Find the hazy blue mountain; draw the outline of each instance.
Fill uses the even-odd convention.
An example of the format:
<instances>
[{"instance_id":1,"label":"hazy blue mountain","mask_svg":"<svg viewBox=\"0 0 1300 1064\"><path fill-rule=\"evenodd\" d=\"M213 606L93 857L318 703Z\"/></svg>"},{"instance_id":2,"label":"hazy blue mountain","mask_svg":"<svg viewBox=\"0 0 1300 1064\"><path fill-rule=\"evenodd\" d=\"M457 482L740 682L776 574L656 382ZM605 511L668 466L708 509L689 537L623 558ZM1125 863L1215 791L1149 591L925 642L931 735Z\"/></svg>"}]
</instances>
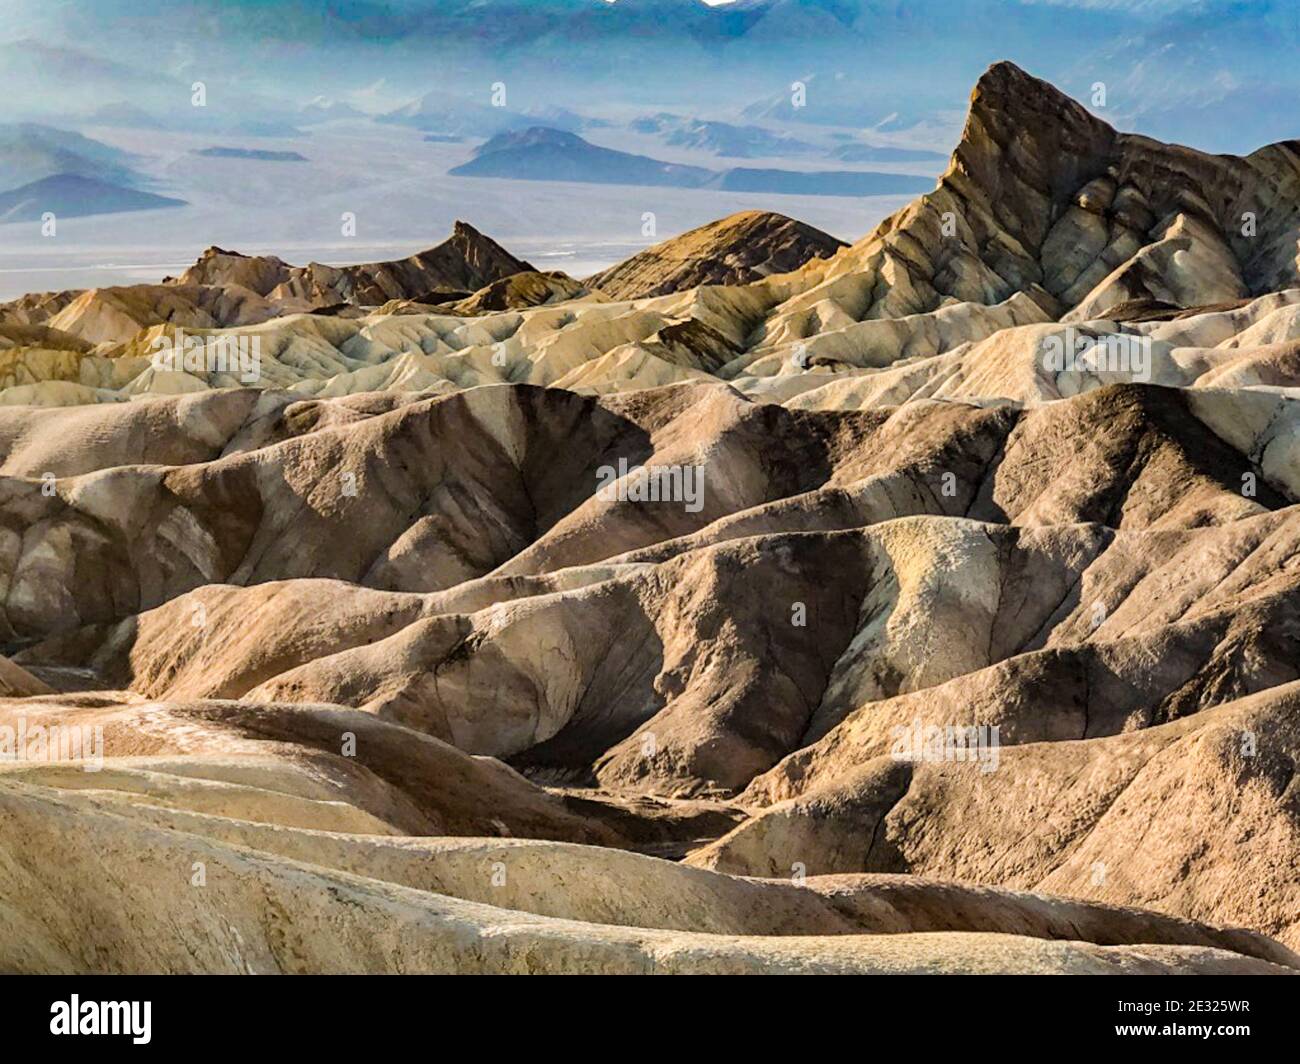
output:
<instances>
[{"instance_id":1,"label":"hazy blue mountain","mask_svg":"<svg viewBox=\"0 0 1300 1064\"><path fill-rule=\"evenodd\" d=\"M849 126L865 129L909 129L942 109L951 107L954 99L952 90L943 89L938 78L919 90L893 78L880 79L867 86L842 74L814 72L800 75L743 108L742 116L752 122L796 123L817 126ZM958 101L964 97L966 90L959 90Z\"/></svg>"},{"instance_id":2,"label":"hazy blue mountain","mask_svg":"<svg viewBox=\"0 0 1300 1064\"><path fill-rule=\"evenodd\" d=\"M104 105L80 116L66 116L64 120L83 125L182 133L235 134L258 137L294 137L307 135L295 123L282 116L258 117L256 111L250 116L209 113L196 108L151 112L127 103L118 102Z\"/></svg>"},{"instance_id":3,"label":"hazy blue mountain","mask_svg":"<svg viewBox=\"0 0 1300 1064\"><path fill-rule=\"evenodd\" d=\"M908 175L853 171L796 172L772 169L733 168L723 173L710 187L731 191L797 195L860 196L917 194L932 191L936 185L933 179Z\"/></svg>"},{"instance_id":4,"label":"hazy blue mountain","mask_svg":"<svg viewBox=\"0 0 1300 1064\"><path fill-rule=\"evenodd\" d=\"M382 115L375 120L381 123L404 126L427 132L464 137L479 137L488 138L507 130L527 128L536 123L526 116L503 107L492 107L485 92L482 102L437 91L433 91L402 107Z\"/></svg>"},{"instance_id":5,"label":"hazy blue mountain","mask_svg":"<svg viewBox=\"0 0 1300 1064\"><path fill-rule=\"evenodd\" d=\"M576 132L586 128L596 128L609 123L591 119L561 105L536 103L521 110L492 104L491 83L483 83L480 98L473 98L439 89L428 93L396 109L381 115L375 120L383 124L400 125L431 133L460 138L489 138L501 132L526 129L539 126Z\"/></svg>"},{"instance_id":6,"label":"hazy blue mountain","mask_svg":"<svg viewBox=\"0 0 1300 1064\"><path fill-rule=\"evenodd\" d=\"M734 168L721 171L669 163L640 155L599 147L570 132L535 127L524 131L500 134L479 148L473 160L450 171L455 176L506 178L510 179L695 188L705 187L719 190L776 194L859 196L912 193L932 190L934 181L913 176L853 171L806 173L773 169Z\"/></svg>"},{"instance_id":7,"label":"hazy blue mountain","mask_svg":"<svg viewBox=\"0 0 1300 1064\"><path fill-rule=\"evenodd\" d=\"M343 119L359 119L367 117L362 111L343 101L332 100L322 96L318 96L300 108L298 120L300 124L307 125Z\"/></svg>"},{"instance_id":8,"label":"hazy blue mountain","mask_svg":"<svg viewBox=\"0 0 1300 1064\"><path fill-rule=\"evenodd\" d=\"M203 157L212 158L240 159L254 161L279 162L307 162L306 157L295 151L281 151L215 146L207 148L194 150L192 154Z\"/></svg>"},{"instance_id":9,"label":"hazy blue mountain","mask_svg":"<svg viewBox=\"0 0 1300 1064\"><path fill-rule=\"evenodd\" d=\"M118 185L131 186L139 183L139 177L131 168L131 155L78 133L33 123L0 124L0 189L14 188L58 174L68 174L98 178Z\"/></svg>"},{"instance_id":10,"label":"hazy blue mountain","mask_svg":"<svg viewBox=\"0 0 1300 1064\"><path fill-rule=\"evenodd\" d=\"M122 128L165 130L166 126L158 117L143 109L122 101L102 105L86 115L86 122L91 125Z\"/></svg>"},{"instance_id":11,"label":"hazy blue mountain","mask_svg":"<svg viewBox=\"0 0 1300 1064\"><path fill-rule=\"evenodd\" d=\"M644 156L599 147L570 132L542 127L533 127L525 130L499 134L480 147L472 160L449 171L456 176L499 177L521 180L569 181L586 183L689 187L699 187L715 177L714 172L703 168L667 163Z\"/></svg>"},{"instance_id":12,"label":"hazy blue mountain","mask_svg":"<svg viewBox=\"0 0 1300 1064\"><path fill-rule=\"evenodd\" d=\"M59 217L76 217L184 206L186 201L157 195L74 174L57 174L0 194L0 223L40 220L47 211Z\"/></svg>"},{"instance_id":13,"label":"hazy blue mountain","mask_svg":"<svg viewBox=\"0 0 1300 1064\"><path fill-rule=\"evenodd\" d=\"M667 113L660 113L635 120L629 125L634 131L660 135L668 145L706 151L723 157L740 158L795 156L818 154L821 150L816 146L786 134L751 125L742 126L720 121L695 119Z\"/></svg>"},{"instance_id":14,"label":"hazy blue mountain","mask_svg":"<svg viewBox=\"0 0 1300 1064\"><path fill-rule=\"evenodd\" d=\"M945 153L924 150L871 145L859 143L851 143L835 147L830 153L832 157L847 162L945 162L949 156Z\"/></svg>"}]
</instances>

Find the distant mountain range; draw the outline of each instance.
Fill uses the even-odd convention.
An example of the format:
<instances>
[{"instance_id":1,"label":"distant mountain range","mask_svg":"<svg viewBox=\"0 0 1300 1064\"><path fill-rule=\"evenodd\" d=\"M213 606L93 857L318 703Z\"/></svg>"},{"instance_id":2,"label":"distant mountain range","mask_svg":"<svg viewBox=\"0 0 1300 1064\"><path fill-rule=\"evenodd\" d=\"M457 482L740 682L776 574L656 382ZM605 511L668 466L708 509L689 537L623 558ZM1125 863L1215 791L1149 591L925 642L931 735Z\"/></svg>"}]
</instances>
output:
<instances>
[{"instance_id":1,"label":"distant mountain range","mask_svg":"<svg viewBox=\"0 0 1300 1064\"><path fill-rule=\"evenodd\" d=\"M39 180L8 192L0 193L0 223L39 221L47 211L58 217L80 217L101 214L121 213L184 206L186 201L157 195L74 174L59 174Z\"/></svg>"},{"instance_id":2,"label":"distant mountain range","mask_svg":"<svg viewBox=\"0 0 1300 1064\"><path fill-rule=\"evenodd\" d=\"M725 191L823 196L863 196L918 194L932 190L935 183L933 178L908 175L859 171L824 171L802 172L774 169L734 168L722 172L709 186Z\"/></svg>"},{"instance_id":3,"label":"distant mountain range","mask_svg":"<svg viewBox=\"0 0 1300 1064\"><path fill-rule=\"evenodd\" d=\"M885 162L894 163L917 162L945 162L949 156L941 152L854 143L838 146L830 152L831 156L844 162Z\"/></svg>"},{"instance_id":4,"label":"distant mountain range","mask_svg":"<svg viewBox=\"0 0 1300 1064\"><path fill-rule=\"evenodd\" d=\"M59 174L92 177L115 184L133 186L141 180L131 166L131 156L125 152L77 133L34 123L0 124L0 190L13 188Z\"/></svg>"},{"instance_id":5,"label":"distant mountain range","mask_svg":"<svg viewBox=\"0 0 1300 1064\"><path fill-rule=\"evenodd\" d=\"M604 121L594 120L560 106L535 106L523 112L438 89L430 92L399 108L377 116L375 120L382 124L405 126L443 137L471 138L476 137L489 138L501 132L526 129L537 126L574 131L606 125ZM485 92L484 101L491 98Z\"/></svg>"},{"instance_id":6,"label":"distant mountain range","mask_svg":"<svg viewBox=\"0 0 1300 1064\"><path fill-rule=\"evenodd\" d=\"M332 100L322 96L318 96L300 108L299 120L303 125L346 119L358 119L368 117L361 111L344 101Z\"/></svg>"},{"instance_id":7,"label":"distant mountain range","mask_svg":"<svg viewBox=\"0 0 1300 1064\"><path fill-rule=\"evenodd\" d=\"M533 127L521 131L497 134L477 149L472 160L449 171L455 176L509 178L516 180L536 180L680 187L702 187L717 175L706 168L668 163L644 156L599 147L570 132L543 127Z\"/></svg>"},{"instance_id":8,"label":"distant mountain range","mask_svg":"<svg viewBox=\"0 0 1300 1064\"><path fill-rule=\"evenodd\" d=\"M742 126L720 121L696 119L669 113L660 113L634 120L629 127L637 132L658 135L670 146L704 150L723 157L742 158L819 154L821 148L787 134L752 125Z\"/></svg>"},{"instance_id":9,"label":"distant mountain range","mask_svg":"<svg viewBox=\"0 0 1300 1064\"><path fill-rule=\"evenodd\" d=\"M851 140L852 134L842 133L836 135L849 142L829 148L799 138L787 132L758 125L740 125L722 121L693 118L677 114L662 112L633 120L627 127L635 132L658 136L669 146L706 151L722 157L737 158L792 157L825 155L845 162L944 162L948 157L946 153L920 149L873 145Z\"/></svg>"},{"instance_id":10,"label":"distant mountain range","mask_svg":"<svg viewBox=\"0 0 1300 1064\"><path fill-rule=\"evenodd\" d=\"M211 118L198 109L179 111L169 109L152 112L125 102L115 102L95 109L87 114L61 117L58 121L85 126L145 130L163 133L193 133L226 136L239 135L257 137L293 138L307 135L298 125L284 117L220 119ZM309 125L323 120L306 111L301 117L301 125Z\"/></svg>"},{"instance_id":11,"label":"distant mountain range","mask_svg":"<svg viewBox=\"0 0 1300 1064\"><path fill-rule=\"evenodd\" d=\"M157 195L146 190L147 180L133 168L134 155L75 132L34 123L0 124L0 223L38 220L48 211L61 218L144 210L183 205L184 201Z\"/></svg>"},{"instance_id":12,"label":"distant mountain range","mask_svg":"<svg viewBox=\"0 0 1300 1064\"><path fill-rule=\"evenodd\" d=\"M908 194L929 191L934 181L921 177L853 171L830 171L807 173L770 169L734 168L720 171L672 163L594 145L574 133L535 126L527 130L498 134L480 147L470 161L449 171L454 176L627 185L659 186L779 194L849 196Z\"/></svg>"},{"instance_id":13,"label":"distant mountain range","mask_svg":"<svg viewBox=\"0 0 1300 1064\"><path fill-rule=\"evenodd\" d=\"M322 6L298 0L230 0L219 23L195 18L190 5L142 5L119 0L8 0L5 30L23 38L0 46L0 91L14 113L58 121L125 102L139 108L136 117L172 126L231 128L255 115L265 130L319 121L360 105L349 98L382 83L386 102L439 85L487 106L487 87L502 78L509 85L512 109L532 117L525 125L576 128L539 112L589 99L680 109L707 97L712 118L755 104L739 125L774 119L865 128L908 128L953 107L982 68L1001 57L1018 60L1086 97L1099 79L1110 89L1105 118L1154 137L1194 137L1221 150L1247 150L1292 134L1287 103L1300 91L1300 71L1290 59L1300 47L1300 22L1293 0L909 0L745 0L714 6L693 0L353 0ZM479 128L440 128L433 113L394 116L429 133L490 136L502 131L500 114L480 114ZM143 38L169 41L172 51L147 69L117 61ZM189 106L189 85L217 68L223 75L207 114ZM791 106L789 86L797 80L810 87L806 107ZM304 114L303 104L318 97L326 101ZM725 84L715 76L721 62L727 67Z\"/></svg>"},{"instance_id":14,"label":"distant mountain range","mask_svg":"<svg viewBox=\"0 0 1300 1064\"><path fill-rule=\"evenodd\" d=\"M216 146L192 151L194 155L211 158L241 159L255 161L280 162L306 162L306 157L295 151L279 151Z\"/></svg>"},{"instance_id":15,"label":"distant mountain range","mask_svg":"<svg viewBox=\"0 0 1300 1064\"><path fill-rule=\"evenodd\" d=\"M488 103L455 96L435 90L399 108L381 115L375 119L378 123L408 127L434 134L464 137L490 137L505 130L526 128L535 124L535 120L504 108L493 107Z\"/></svg>"}]
</instances>

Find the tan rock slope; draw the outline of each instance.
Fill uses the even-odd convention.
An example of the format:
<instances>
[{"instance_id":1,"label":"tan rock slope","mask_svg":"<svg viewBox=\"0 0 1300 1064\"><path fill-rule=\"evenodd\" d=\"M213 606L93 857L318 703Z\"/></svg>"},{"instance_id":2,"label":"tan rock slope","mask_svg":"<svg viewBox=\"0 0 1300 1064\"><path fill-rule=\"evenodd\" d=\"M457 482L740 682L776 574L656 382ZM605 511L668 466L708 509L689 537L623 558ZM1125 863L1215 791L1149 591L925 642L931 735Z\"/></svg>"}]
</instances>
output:
<instances>
[{"instance_id":1,"label":"tan rock slope","mask_svg":"<svg viewBox=\"0 0 1300 1064\"><path fill-rule=\"evenodd\" d=\"M345 303L376 307L395 299L413 300L432 293L467 293L531 267L464 222L457 221L449 238L441 244L403 260L335 268L316 263L296 268L273 256L248 256L214 247L208 248L196 263L176 279L165 282L179 285L240 286L275 302L298 303L313 307Z\"/></svg>"},{"instance_id":2,"label":"tan rock slope","mask_svg":"<svg viewBox=\"0 0 1300 1064\"><path fill-rule=\"evenodd\" d=\"M141 338L141 332L165 323L196 331L246 327L285 314L345 304L378 308L394 300L442 303L462 299L494 283L533 269L529 264L516 258L467 223L457 221L450 237L439 245L403 260L336 267L316 263L294 268L275 256L249 256L211 246L181 277L165 279L163 283L28 296L0 306L0 341L41 351L70 349L64 335L93 344L105 344L108 358L119 355L113 346ZM14 332L28 326L26 335Z\"/></svg>"},{"instance_id":3,"label":"tan rock slope","mask_svg":"<svg viewBox=\"0 0 1300 1064\"><path fill-rule=\"evenodd\" d=\"M805 265L811 259L829 258L847 244L812 227L773 212L745 211L694 229L657 245L587 279L587 284L613 299L632 299L666 294L703 285L733 285L749 283L770 275L789 272Z\"/></svg>"},{"instance_id":4,"label":"tan rock slope","mask_svg":"<svg viewBox=\"0 0 1300 1064\"><path fill-rule=\"evenodd\" d=\"M1184 388L1207 382L1233 366L1238 387L1288 387L1286 343L1296 340L1300 277L1300 150L1292 140L1243 157L1211 155L1117 131L1053 88L1006 62L993 66L976 85L964 134L937 189L891 217L851 248L779 215L747 211L664 242L588 280L605 298L565 285L515 284L539 296L481 297L459 306L426 288L451 282L473 292L528 267L461 223L449 242L406 263L300 270L286 278L279 260L239 260L214 251L181 281L239 279L231 308L215 316L199 294L202 312L120 315L98 310L99 294L28 297L0 309L0 323L48 324L110 347L78 356L41 350L9 355L12 383L33 386L12 401L68 403L236 384L228 375L153 374L139 357L148 325L171 320L191 328L249 327L278 313L278 320L253 329L271 348L261 383L329 395L380 390L436 392L486 383L524 381L594 392L624 391L716 376L763 400L857 407L929 395L1041 401L1105 383L1112 372L1096 353L1101 343L1152 342L1147 379ZM399 305L348 317L326 333L291 312L342 302L379 307L396 299ZM1093 346L1071 370L1051 370L1040 356L1051 336L1081 336ZM273 279L270 310L247 301ZM137 303L159 299L142 287Z\"/></svg>"},{"instance_id":5,"label":"tan rock slope","mask_svg":"<svg viewBox=\"0 0 1300 1064\"><path fill-rule=\"evenodd\" d=\"M270 298L288 302L299 301L315 307L345 302L365 306L379 306L392 299L417 299L430 303L429 295L435 293L471 293L490 283L520 272L533 270L529 264L512 256L497 244L466 223L457 220L450 238L436 247L402 260L336 268L316 263L291 271L269 294Z\"/></svg>"},{"instance_id":6,"label":"tan rock slope","mask_svg":"<svg viewBox=\"0 0 1300 1064\"><path fill-rule=\"evenodd\" d=\"M442 246L400 263L304 268L212 249L183 277L162 285L24 297L0 311L0 971L863 972L1294 973L1300 965L1300 154L1291 142L1236 160L1122 134L1013 65L997 64L976 86L965 133L939 186L850 248L781 216L747 212L666 242L586 282L534 271L464 225ZM158 369L149 352L178 331L258 339L259 375L252 387L227 368Z\"/></svg>"},{"instance_id":7,"label":"tan rock slope","mask_svg":"<svg viewBox=\"0 0 1300 1064\"><path fill-rule=\"evenodd\" d=\"M1292 972L1298 959L1266 939L1141 914L938 884L929 889L837 877L805 888L755 884L618 853L484 840L422 840L280 828L26 785L0 784L0 823L13 841L0 871L0 897L29 899L0 938L0 965L11 971L293 973L345 972L537 973L924 973L937 971L1102 974L1262 974ZM1110 945L1114 927L1122 927L1143 945ZM984 909L979 930L947 930L970 922L969 908ZM138 934L141 920L167 927L165 934Z\"/></svg>"}]
</instances>

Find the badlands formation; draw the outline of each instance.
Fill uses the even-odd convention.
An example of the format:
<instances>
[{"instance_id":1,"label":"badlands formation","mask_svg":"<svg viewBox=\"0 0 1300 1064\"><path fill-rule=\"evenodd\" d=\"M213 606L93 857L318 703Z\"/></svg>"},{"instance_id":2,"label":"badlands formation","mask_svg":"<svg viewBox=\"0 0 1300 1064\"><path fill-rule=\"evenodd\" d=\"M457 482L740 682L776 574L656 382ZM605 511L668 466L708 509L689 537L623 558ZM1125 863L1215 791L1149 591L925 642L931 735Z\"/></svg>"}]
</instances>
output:
<instances>
[{"instance_id":1,"label":"badlands formation","mask_svg":"<svg viewBox=\"0 0 1300 1064\"><path fill-rule=\"evenodd\" d=\"M851 247L778 215L741 214L658 246L591 279L537 272L464 224L443 245L405 261L331 269L212 249L184 275L159 285L31 295L0 308L0 732L19 756L0 762L0 970L28 972L1295 972L1300 960L1300 142L1218 157L1118 132L1046 84L999 63L976 85L964 134L939 185ZM233 336L257 339L257 383L205 356ZM153 353L182 330L206 346L184 369L159 368ZM32 737L83 739L61 760Z\"/></svg>"}]
</instances>

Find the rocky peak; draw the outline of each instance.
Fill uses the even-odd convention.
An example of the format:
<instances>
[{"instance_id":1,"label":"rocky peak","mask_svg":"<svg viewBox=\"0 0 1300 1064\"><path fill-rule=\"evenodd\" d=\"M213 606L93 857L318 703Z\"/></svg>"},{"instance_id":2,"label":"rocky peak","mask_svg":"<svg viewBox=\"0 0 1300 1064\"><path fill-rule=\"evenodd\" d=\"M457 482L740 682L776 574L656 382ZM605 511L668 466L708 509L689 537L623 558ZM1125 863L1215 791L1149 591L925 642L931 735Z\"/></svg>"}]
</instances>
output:
<instances>
[{"instance_id":1,"label":"rocky peak","mask_svg":"<svg viewBox=\"0 0 1300 1064\"><path fill-rule=\"evenodd\" d=\"M705 284L746 284L770 275L796 270L812 259L830 257L847 244L811 226L773 212L744 211L697 228L656 245L588 279L588 284L617 300L659 295Z\"/></svg>"}]
</instances>

